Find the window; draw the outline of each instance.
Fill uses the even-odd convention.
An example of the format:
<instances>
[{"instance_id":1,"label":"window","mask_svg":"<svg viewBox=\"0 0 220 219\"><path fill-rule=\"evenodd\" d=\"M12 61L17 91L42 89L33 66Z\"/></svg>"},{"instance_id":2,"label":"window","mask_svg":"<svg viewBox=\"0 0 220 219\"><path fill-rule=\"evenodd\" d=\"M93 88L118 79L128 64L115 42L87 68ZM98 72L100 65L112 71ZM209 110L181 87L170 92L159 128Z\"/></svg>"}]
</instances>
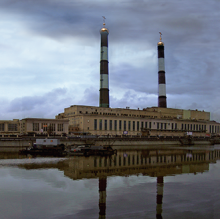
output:
<instances>
[{"instance_id":1,"label":"window","mask_svg":"<svg viewBox=\"0 0 220 219\"><path fill-rule=\"evenodd\" d=\"M105 120L105 130L107 130L107 120Z\"/></svg>"},{"instance_id":2,"label":"window","mask_svg":"<svg viewBox=\"0 0 220 219\"><path fill-rule=\"evenodd\" d=\"M122 127L122 122L123 121L119 120L119 131L121 131Z\"/></svg>"},{"instance_id":3,"label":"window","mask_svg":"<svg viewBox=\"0 0 220 219\"><path fill-rule=\"evenodd\" d=\"M166 131L167 127L167 123L164 123L164 128Z\"/></svg>"},{"instance_id":4,"label":"window","mask_svg":"<svg viewBox=\"0 0 220 219\"><path fill-rule=\"evenodd\" d=\"M137 121L137 131L139 131L139 121Z\"/></svg>"},{"instance_id":5,"label":"window","mask_svg":"<svg viewBox=\"0 0 220 219\"><path fill-rule=\"evenodd\" d=\"M1 124L0 125L0 131L4 131L4 123L3 123Z\"/></svg>"},{"instance_id":6,"label":"window","mask_svg":"<svg viewBox=\"0 0 220 219\"><path fill-rule=\"evenodd\" d=\"M51 123L49 127L50 127L50 131L55 131L55 124L53 123Z\"/></svg>"},{"instance_id":7,"label":"window","mask_svg":"<svg viewBox=\"0 0 220 219\"><path fill-rule=\"evenodd\" d=\"M135 121L133 121L133 131L135 131Z\"/></svg>"},{"instance_id":8,"label":"window","mask_svg":"<svg viewBox=\"0 0 220 219\"><path fill-rule=\"evenodd\" d=\"M119 166L121 166L121 156L119 154Z\"/></svg>"},{"instance_id":9,"label":"window","mask_svg":"<svg viewBox=\"0 0 220 219\"><path fill-rule=\"evenodd\" d=\"M102 119L100 119L99 122L99 130L102 130Z\"/></svg>"},{"instance_id":10,"label":"window","mask_svg":"<svg viewBox=\"0 0 220 219\"><path fill-rule=\"evenodd\" d=\"M131 129L131 121L128 121L128 131L132 130Z\"/></svg>"},{"instance_id":11,"label":"window","mask_svg":"<svg viewBox=\"0 0 220 219\"><path fill-rule=\"evenodd\" d=\"M114 160L114 166L117 166L117 158L116 160L117 157L115 155Z\"/></svg>"},{"instance_id":12,"label":"window","mask_svg":"<svg viewBox=\"0 0 220 219\"><path fill-rule=\"evenodd\" d=\"M157 123L157 129L159 129L159 123Z\"/></svg>"},{"instance_id":13,"label":"window","mask_svg":"<svg viewBox=\"0 0 220 219\"><path fill-rule=\"evenodd\" d=\"M163 123L161 123L161 129L163 129Z\"/></svg>"},{"instance_id":14,"label":"window","mask_svg":"<svg viewBox=\"0 0 220 219\"><path fill-rule=\"evenodd\" d=\"M39 131L39 123L33 123L33 131Z\"/></svg>"},{"instance_id":15,"label":"window","mask_svg":"<svg viewBox=\"0 0 220 219\"><path fill-rule=\"evenodd\" d=\"M126 121L124 121L124 131L126 131Z\"/></svg>"},{"instance_id":16,"label":"window","mask_svg":"<svg viewBox=\"0 0 220 219\"><path fill-rule=\"evenodd\" d=\"M124 157L123 160L123 164L125 167L126 163L126 157Z\"/></svg>"},{"instance_id":17,"label":"window","mask_svg":"<svg viewBox=\"0 0 220 219\"><path fill-rule=\"evenodd\" d=\"M147 122L145 122L145 128L147 128Z\"/></svg>"},{"instance_id":18,"label":"window","mask_svg":"<svg viewBox=\"0 0 220 219\"><path fill-rule=\"evenodd\" d=\"M17 131L17 124L8 124L8 131Z\"/></svg>"},{"instance_id":19,"label":"window","mask_svg":"<svg viewBox=\"0 0 220 219\"><path fill-rule=\"evenodd\" d=\"M177 130L177 123L175 123L175 130Z\"/></svg>"},{"instance_id":20,"label":"window","mask_svg":"<svg viewBox=\"0 0 220 219\"><path fill-rule=\"evenodd\" d=\"M109 123L109 130L112 130L112 120L110 120Z\"/></svg>"},{"instance_id":21,"label":"window","mask_svg":"<svg viewBox=\"0 0 220 219\"><path fill-rule=\"evenodd\" d=\"M117 120L114 120L114 130L117 131Z\"/></svg>"},{"instance_id":22,"label":"window","mask_svg":"<svg viewBox=\"0 0 220 219\"><path fill-rule=\"evenodd\" d=\"M41 129L43 129L43 131L47 131L47 123L42 123L41 125Z\"/></svg>"},{"instance_id":23,"label":"window","mask_svg":"<svg viewBox=\"0 0 220 219\"><path fill-rule=\"evenodd\" d=\"M56 131L63 131L63 124L58 124L58 130Z\"/></svg>"},{"instance_id":24,"label":"window","mask_svg":"<svg viewBox=\"0 0 220 219\"><path fill-rule=\"evenodd\" d=\"M94 119L94 130L97 130L97 119Z\"/></svg>"},{"instance_id":25,"label":"window","mask_svg":"<svg viewBox=\"0 0 220 219\"><path fill-rule=\"evenodd\" d=\"M144 127L144 122L141 122L141 129L145 128Z\"/></svg>"},{"instance_id":26,"label":"window","mask_svg":"<svg viewBox=\"0 0 220 219\"><path fill-rule=\"evenodd\" d=\"M171 128L173 131L174 127L174 124L172 122L171 124Z\"/></svg>"},{"instance_id":27,"label":"window","mask_svg":"<svg viewBox=\"0 0 220 219\"><path fill-rule=\"evenodd\" d=\"M149 127L151 130L151 122L149 122Z\"/></svg>"},{"instance_id":28,"label":"window","mask_svg":"<svg viewBox=\"0 0 220 219\"><path fill-rule=\"evenodd\" d=\"M97 157L94 157L94 167L97 167Z\"/></svg>"}]
</instances>

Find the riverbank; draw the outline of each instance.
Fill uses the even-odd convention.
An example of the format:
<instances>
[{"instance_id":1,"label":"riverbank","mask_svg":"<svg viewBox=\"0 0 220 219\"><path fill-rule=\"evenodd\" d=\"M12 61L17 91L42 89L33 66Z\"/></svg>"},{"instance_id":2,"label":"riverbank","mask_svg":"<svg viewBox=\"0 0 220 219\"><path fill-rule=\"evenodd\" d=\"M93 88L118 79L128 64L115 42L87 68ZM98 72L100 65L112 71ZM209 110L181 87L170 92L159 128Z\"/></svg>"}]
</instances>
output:
<instances>
[{"instance_id":1,"label":"riverbank","mask_svg":"<svg viewBox=\"0 0 220 219\"><path fill-rule=\"evenodd\" d=\"M144 137L140 136L136 137L106 137L102 138L98 137L87 137L83 136L81 137L75 137L70 138L66 137L47 137L49 138L60 139L60 143L64 144L65 146L72 145L90 144L97 145L110 145L116 149L122 149L126 146L132 149L148 146L168 146L199 145L212 145L220 143L220 138L193 138L181 137L183 138L175 137L171 138L155 137ZM20 150L30 146L36 141L36 137L27 137L23 138L0 138L0 152L17 152Z\"/></svg>"}]
</instances>

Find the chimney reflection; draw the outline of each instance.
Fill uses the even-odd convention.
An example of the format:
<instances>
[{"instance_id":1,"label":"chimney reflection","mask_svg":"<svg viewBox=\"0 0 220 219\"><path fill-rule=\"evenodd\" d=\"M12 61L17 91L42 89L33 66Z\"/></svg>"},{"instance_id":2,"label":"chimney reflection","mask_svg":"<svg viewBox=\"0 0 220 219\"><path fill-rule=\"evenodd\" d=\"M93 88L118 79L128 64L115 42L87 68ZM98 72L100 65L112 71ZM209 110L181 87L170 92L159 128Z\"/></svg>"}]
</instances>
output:
<instances>
[{"instance_id":1,"label":"chimney reflection","mask_svg":"<svg viewBox=\"0 0 220 219\"><path fill-rule=\"evenodd\" d=\"M157 196L156 200L157 204L156 209L156 218L158 219L162 219L162 205L163 193L164 181L163 177L164 178L163 176L158 176L157 179Z\"/></svg>"},{"instance_id":2,"label":"chimney reflection","mask_svg":"<svg viewBox=\"0 0 220 219\"><path fill-rule=\"evenodd\" d=\"M31 169L44 168L57 168L65 173L64 175L74 180L97 178L99 179L99 203L99 219L103 219L106 218L106 200L107 196L106 192L107 184L107 177L116 176L128 176L140 174L144 176L157 177L156 210L156 218L158 219L162 218L163 189L164 187L164 177L174 175L194 173L202 173L209 170L209 164L215 162L220 159L220 150L192 150L182 148L178 149L166 149L154 150L156 149L148 150L118 150L117 155L109 157L94 156L86 157L73 157L56 164L52 163L41 164L37 163L29 164L22 164L18 166L21 168ZM94 189L98 190L98 186Z\"/></svg>"},{"instance_id":3,"label":"chimney reflection","mask_svg":"<svg viewBox=\"0 0 220 219\"><path fill-rule=\"evenodd\" d=\"M106 213L106 193L107 181L107 177L103 176L101 177L99 177L99 219L103 219L107 218L105 217Z\"/></svg>"}]
</instances>

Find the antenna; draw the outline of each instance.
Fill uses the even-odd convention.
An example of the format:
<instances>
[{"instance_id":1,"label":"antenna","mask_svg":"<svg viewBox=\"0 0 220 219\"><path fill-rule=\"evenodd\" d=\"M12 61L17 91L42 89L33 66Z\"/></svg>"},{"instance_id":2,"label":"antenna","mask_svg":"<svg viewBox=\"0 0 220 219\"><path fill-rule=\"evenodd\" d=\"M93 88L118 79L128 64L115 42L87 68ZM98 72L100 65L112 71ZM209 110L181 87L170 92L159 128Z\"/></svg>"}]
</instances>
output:
<instances>
[{"instance_id":1,"label":"antenna","mask_svg":"<svg viewBox=\"0 0 220 219\"><path fill-rule=\"evenodd\" d=\"M162 36L161 38L162 33L160 32L159 31L160 37L160 41L162 41Z\"/></svg>"},{"instance_id":2,"label":"antenna","mask_svg":"<svg viewBox=\"0 0 220 219\"><path fill-rule=\"evenodd\" d=\"M105 16L101 16L103 17L103 24L105 27L105 20L106 20Z\"/></svg>"}]
</instances>

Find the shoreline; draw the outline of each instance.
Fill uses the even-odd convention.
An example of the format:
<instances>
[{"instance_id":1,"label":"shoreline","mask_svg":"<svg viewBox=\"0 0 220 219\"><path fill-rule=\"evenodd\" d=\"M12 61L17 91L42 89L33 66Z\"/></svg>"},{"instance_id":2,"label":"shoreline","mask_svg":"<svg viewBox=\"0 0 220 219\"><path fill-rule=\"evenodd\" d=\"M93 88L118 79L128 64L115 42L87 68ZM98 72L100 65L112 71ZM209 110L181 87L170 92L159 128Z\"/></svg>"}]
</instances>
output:
<instances>
[{"instance_id":1,"label":"shoreline","mask_svg":"<svg viewBox=\"0 0 220 219\"><path fill-rule=\"evenodd\" d=\"M182 146L186 145L190 146L203 145L212 145L220 143L220 138L185 138L181 137L169 138L153 137L155 138L141 137L134 137L130 138L126 137L118 137L114 138L110 137L106 138L83 137L79 138L69 138L65 137L59 138L50 136L52 137L47 137L49 139L60 139L60 143L66 146L73 145L91 144L98 145L111 145L113 148L118 149L128 148L133 149L139 149L146 148L146 146L152 147L167 146ZM33 143L40 137L27 137L25 138L0 138L0 152L17 152L20 150L33 145ZM41 137L43 139L46 137Z\"/></svg>"}]
</instances>

